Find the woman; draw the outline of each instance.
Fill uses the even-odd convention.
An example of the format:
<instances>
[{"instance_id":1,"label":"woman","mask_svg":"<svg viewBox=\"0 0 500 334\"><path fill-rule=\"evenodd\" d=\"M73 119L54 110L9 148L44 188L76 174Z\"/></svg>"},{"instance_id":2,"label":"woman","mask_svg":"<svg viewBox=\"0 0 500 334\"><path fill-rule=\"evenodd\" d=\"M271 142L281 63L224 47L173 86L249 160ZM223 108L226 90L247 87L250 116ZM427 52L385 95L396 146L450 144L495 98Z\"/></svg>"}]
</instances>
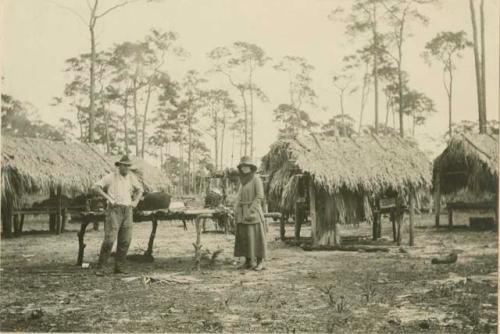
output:
<instances>
[{"instance_id":1,"label":"woman","mask_svg":"<svg viewBox=\"0 0 500 334\"><path fill-rule=\"evenodd\" d=\"M240 182L240 187L237 196L235 206L235 220L236 224L234 257L245 257L245 263L237 269L252 269L258 271L264 270L264 266L263 262L266 257L267 248L266 241L266 237L267 227L264 218L262 207L264 196L263 184L259 177L255 174L257 167L248 157L242 157L238 166Z\"/></svg>"}]
</instances>

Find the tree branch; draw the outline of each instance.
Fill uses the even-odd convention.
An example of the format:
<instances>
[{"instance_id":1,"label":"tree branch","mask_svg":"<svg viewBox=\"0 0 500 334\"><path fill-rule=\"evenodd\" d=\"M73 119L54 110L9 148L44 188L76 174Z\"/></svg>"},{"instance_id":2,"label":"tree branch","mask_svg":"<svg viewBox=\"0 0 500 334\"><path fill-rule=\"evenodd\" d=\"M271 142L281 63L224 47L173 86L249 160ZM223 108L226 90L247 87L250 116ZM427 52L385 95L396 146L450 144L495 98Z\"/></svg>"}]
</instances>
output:
<instances>
[{"instance_id":1,"label":"tree branch","mask_svg":"<svg viewBox=\"0 0 500 334\"><path fill-rule=\"evenodd\" d=\"M88 24L84 17L79 13L73 9L69 7L62 5L56 1L54 0L45 0L53 4L62 9L69 11L80 19L81 22L87 27L88 27Z\"/></svg>"},{"instance_id":2,"label":"tree branch","mask_svg":"<svg viewBox=\"0 0 500 334\"><path fill-rule=\"evenodd\" d=\"M103 13L95 15L96 19L100 18L106 15L112 11L119 8L127 5L128 4L139 1L137 0L129 0L125 1L112 7L111 7L103 12Z\"/></svg>"}]
</instances>

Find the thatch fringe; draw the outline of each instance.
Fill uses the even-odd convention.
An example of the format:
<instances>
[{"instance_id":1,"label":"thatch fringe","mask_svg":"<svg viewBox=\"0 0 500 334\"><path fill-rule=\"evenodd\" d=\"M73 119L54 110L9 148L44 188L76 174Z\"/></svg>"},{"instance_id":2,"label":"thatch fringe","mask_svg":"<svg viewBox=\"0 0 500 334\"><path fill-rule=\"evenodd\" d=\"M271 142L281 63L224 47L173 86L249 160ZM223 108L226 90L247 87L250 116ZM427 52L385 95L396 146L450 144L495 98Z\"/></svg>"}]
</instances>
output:
<instances>
[{"instance_id":1,"label":"thatch fringe","mask_svg":"<svg viewBox=\"0 0 500 334\"><path fill-rule=\"evenodd\" d=\"M55 141L33 138L23 138L2 136L2 161L1 165L2 179L1 189L3 198L7 197L18 198L24 194L41 193L49 193L50 189L55 189L60 186L65 194L87 193L96 181L104 175L114 169L114 164L119 158L100 153L96 148L84 143ZM147 191L168 190L171 185L160 170L137 158L132 158L134 171Z\"/></svg>"}]
</instances>

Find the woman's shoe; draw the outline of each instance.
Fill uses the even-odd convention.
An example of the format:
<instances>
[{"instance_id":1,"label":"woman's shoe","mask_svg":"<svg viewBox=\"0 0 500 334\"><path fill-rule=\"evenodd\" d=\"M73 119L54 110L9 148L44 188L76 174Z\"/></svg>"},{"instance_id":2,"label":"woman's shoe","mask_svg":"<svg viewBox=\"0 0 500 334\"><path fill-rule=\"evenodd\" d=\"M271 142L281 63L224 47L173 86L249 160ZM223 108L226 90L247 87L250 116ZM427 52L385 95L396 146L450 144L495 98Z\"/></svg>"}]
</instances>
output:
<instances>
[{"instance_id":1,"label":"woman's shoe","mask_svg":"<svg viewBox=\"0 0 500 334\"><path fill-rule=\"evenodd\" d=\"M265 269L262 262L259 263L255 266L253 268L254 271L261 271Z\"/></svg>"},{"instance_id":2,"label":"woman's shoe","mask_svg":"<svg viewBox=\"0 0 500 334\"><path fill-rule=\"evenodd\" d=\"M247 260L246 262L241 265L237 267L238 270L251 269L253 266L250 260Z\"/></svg>"}]
</instances>

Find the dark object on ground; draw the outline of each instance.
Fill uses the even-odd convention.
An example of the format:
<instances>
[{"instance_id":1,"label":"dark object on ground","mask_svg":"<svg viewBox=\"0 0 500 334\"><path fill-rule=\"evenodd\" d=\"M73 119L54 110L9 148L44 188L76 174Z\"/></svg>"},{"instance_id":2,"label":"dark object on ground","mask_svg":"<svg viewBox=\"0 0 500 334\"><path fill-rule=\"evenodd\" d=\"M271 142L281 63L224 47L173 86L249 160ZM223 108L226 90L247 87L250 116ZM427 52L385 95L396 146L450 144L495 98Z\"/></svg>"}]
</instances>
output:
<instances>
[{"instance_id":1,"label":"dark object on ground","mask_svg":"<svg viewBox=\"0 0 500 334\"><path fill-rule=\"evenodd\" d=\"M168 209L170 204L171 198L172 196L164 192L152 192L144 195L144 198L138 203L137 210L142 211L152 211L162 209Z\"/></svg>"},{"instance_id":2,"label":"dark object on ground","mask_svg":"<svg viewBox=\"0 0 500 334\"><path fill-rule=\"evenodd\" d=\"M469 225L471 229L478 230L491 230L495 229L495 222L493 217L470 217L469 220Z\"/></svg>"},{"instance_id":3,"label":"dark object on ground","mask_svg":"<svg viewBox=\"0 0 500 334\"><path fill-rule=\"evenodd\" d=\"M319 246L305 245L301 248L306 251L351 251L374 252L389 252L389 248L385 247L364 246L360 245L352 246L344 246L340 245L336 246Z\"/></svg>"},{"instance_id":4,"label":"dark object on ground","mask_svg":"<svg viewBox=\"0 0 500 334\"><path fill-rule=\"evenodd\" d=\"M450 253L449 255L442 257L433 258L431 261L432 264L451 264L456 262L458 258L458 255L455 253Z\"/></svg>"}]
</instances>

